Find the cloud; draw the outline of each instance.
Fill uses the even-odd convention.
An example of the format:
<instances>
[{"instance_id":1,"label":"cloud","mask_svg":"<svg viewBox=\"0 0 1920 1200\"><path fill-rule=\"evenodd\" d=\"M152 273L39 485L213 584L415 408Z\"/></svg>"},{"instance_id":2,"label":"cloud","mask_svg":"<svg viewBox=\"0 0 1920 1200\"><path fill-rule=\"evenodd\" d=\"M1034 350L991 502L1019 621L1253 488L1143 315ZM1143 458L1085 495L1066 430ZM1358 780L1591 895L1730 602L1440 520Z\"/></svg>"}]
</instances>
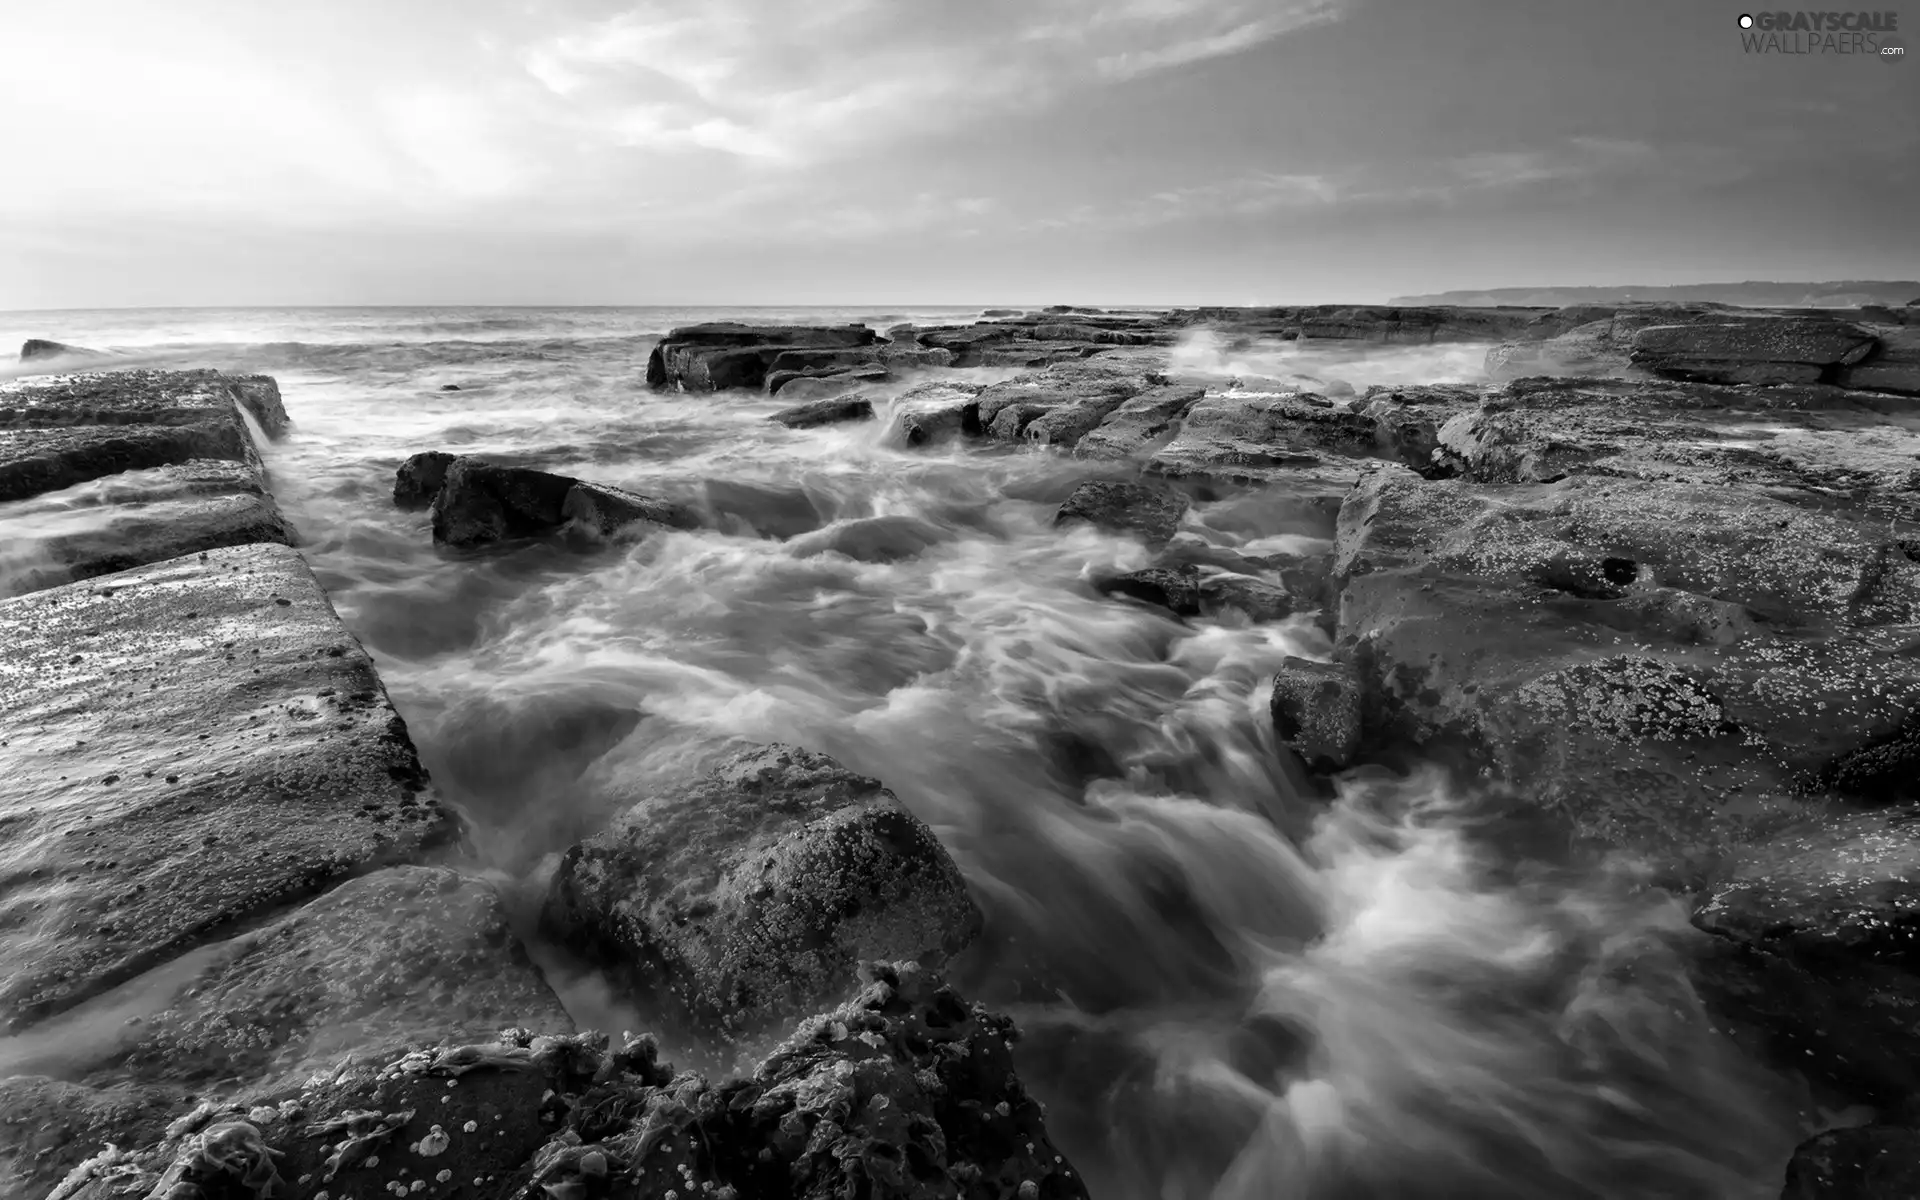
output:
<instances>
[{"instance_id":1,"label":"cloud","mask_svg":"<svg viewBox=\"0 0 1920 1200\"><path fill-rule=\"evenodd\" d=\"M926 135L973 117L1039 104L1073 89L1119 81L1241 52L1299 29L1338 19L1348 0L1146 0L1101 5L1085 0L980 0L964 7L941 0L843 0L829 4L795 4L788 0L651 0L562 29L525 50L524 69L550 91L574 104L583 131L597 127L622 144L676 150L692 145L792 165L870 152L900 138ZM644 143L633 141L635 109L648 114ZM699 128L726 129L726 137L692 138Z\"/></svg>"}]
</instances>

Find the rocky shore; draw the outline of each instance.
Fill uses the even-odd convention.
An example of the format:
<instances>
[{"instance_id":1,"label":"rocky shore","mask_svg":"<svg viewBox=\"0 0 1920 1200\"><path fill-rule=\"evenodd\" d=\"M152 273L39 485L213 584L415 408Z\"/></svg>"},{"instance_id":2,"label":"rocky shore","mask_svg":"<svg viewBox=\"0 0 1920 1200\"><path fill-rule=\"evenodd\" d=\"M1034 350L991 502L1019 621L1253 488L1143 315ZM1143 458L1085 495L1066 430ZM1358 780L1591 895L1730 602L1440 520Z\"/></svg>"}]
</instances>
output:
<instances>
[{"instance_id":1,"label":"rocky shore","mask_svg":"<svg viewBox=\"0 0 1920 1200\"><path fill-rule=\"evenodd\" d=\"M0 1194L61 1197L626 1196L1084 1196L1012 1066L1013 1024L957 995L939 976L982 921L953 860L885 786L805 747L741 745L707 776L644 797L563 857L540 912L542 935L604 970L616 989L720 1034L778 1043L749 1073L719 1082L662 1063L655 1043L576 1030L476 866L364 650L339 621L273 500L259 445L291 428L275 382L208 371L99 370L72 346L57 352L87 370L0 383L1 762L4 766L0 1018L17 1035L112 1014L117 988L165 974L173 999L58 1078L26 1073L0 1080ZM1874 1114L1806 1144L1783 1180L1784 1196L1878 1196L1920 1167L1920 1039L1905 1016L1920 1000L1912 828L1920 742L1920 346L1905 312L1776 313L1701 304L1603 308L1320 307L1111 313L1063 307L932 328L693 326L660 341L646 383L701 403L774 396L786 428L870 420L898 448L1056 454L1101 467L1055 514L1139 539L1148 566L1088 583L1115 603L1263 622L1312 613L1334 641L1329 661L1289 660L1271 686L1275 731L1310 774L1428 760L1556 819L1570 847L1632 854L1693 907L1694 984L1729 1032L1763 1062L1806 1079L1823 1109ZM574 531L602 539L727 522L725 509L425 447L398 472L395 503L430 508L435 541L460 547ZM1486 345L1486 383L1358 388L1339 380L1183 376L1168 350L1199 327L1231 344ZM1181 533L1189 508L1246 487L1273 490L1275 528L1330 542L1329 553L1230 556ZM54 518L78 503L102 517L76 533ZM377 917L394 938L357 937Z\"/></svg>"}]
</instances>

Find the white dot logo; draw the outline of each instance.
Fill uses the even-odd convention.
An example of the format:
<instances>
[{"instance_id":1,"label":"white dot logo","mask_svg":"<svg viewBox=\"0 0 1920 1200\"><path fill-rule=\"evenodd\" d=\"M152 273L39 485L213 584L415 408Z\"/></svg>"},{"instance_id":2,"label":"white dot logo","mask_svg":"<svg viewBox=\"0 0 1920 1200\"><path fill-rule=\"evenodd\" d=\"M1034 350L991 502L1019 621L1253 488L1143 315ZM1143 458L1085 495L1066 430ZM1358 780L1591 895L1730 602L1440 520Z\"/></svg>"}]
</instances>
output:
<instances>
[{"instance_id":1,"label":"white dot logo","mask_svg":"<svg viewBox=\"0 0 1920 1200\"><path fill-rule=\"evenodd\" d=\"M1754 18L1748 14L1741 14L1738 19L1739 27L1743 29L1750 29L1754 24Z\"/></svg>"}]
</instances>

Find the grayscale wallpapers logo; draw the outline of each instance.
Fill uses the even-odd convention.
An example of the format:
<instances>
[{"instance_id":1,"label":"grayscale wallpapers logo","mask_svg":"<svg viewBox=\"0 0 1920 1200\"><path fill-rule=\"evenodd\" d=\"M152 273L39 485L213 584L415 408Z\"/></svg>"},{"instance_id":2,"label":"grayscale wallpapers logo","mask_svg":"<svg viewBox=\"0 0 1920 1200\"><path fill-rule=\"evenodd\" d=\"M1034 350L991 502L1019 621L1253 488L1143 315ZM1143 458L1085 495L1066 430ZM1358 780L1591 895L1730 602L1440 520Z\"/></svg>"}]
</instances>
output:
<instances>
[{"instance_id":1,"label":"grayscale wallpapers logo","mask_svg":"<svg viewBox=\"0 0 1920 1200\"><path fill-rule=\"evenodd\" d=\"M1737 20L1745 53L1789 55L1828 54L1851 55L1898 61L1905 57L1905 47L1898 35L1898 13L1890 11L1864 12L1830 12L1784 11L1740 15Z\"/></svg>"}]
</instances>

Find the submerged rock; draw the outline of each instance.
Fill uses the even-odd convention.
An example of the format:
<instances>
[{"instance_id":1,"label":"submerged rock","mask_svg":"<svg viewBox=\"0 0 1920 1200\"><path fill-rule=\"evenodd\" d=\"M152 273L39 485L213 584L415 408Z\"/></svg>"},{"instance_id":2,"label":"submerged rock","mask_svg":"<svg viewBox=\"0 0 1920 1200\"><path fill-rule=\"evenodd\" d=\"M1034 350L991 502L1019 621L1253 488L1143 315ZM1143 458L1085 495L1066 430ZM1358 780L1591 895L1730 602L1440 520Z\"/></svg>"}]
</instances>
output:
<instances>
[{"instance_id":1,"label":"submerged rock","mask_svg":"<svg viewBox=\"0 0 1920 1200\"><path fill-rule=\"evenodd\" d=\"M1152 567L1103 579L1095 585L1103 593L1123 595L1164 608L1181 617L1213 616L1227 610L1238 611L1257 623L1281 620L1295 611L1293 599L1284 587L1243 575L1204 569L1192 564Z\"/></svg>"},{"instance_id":2,"label":"submerged rock","mask_svg":"<svg viewBox=\"0 0 1920 1200\"><path fill-rule=\"evenodd\" d=\"M1078 485L1056 513L1053 523L1058 526L1084 522L1108 531L1135 534L1152 547L1162 546L1170 540L1191 504L1185 496L1169 488L1147 484L1121 481L1093 480Z\"/></svg>"},{"instance_id":3,"label":"submerged rock","mask_svg":"<svg viewBox=\"0 0 1920 1200\"><path fill-rule=\"evenodd\" d=\"M745 1033L839 998L853 964L873 957L939 964L977 937L981 918L957 869L930 830L877 781L853 774L828 757L793 747L774 745L739 750L697 782L649 797L622 813L609 830L569 849L552 881L541 920L546 933L603 967L633 994L674 1001L699 1024Z\"/></svg>"}]
</instances>

